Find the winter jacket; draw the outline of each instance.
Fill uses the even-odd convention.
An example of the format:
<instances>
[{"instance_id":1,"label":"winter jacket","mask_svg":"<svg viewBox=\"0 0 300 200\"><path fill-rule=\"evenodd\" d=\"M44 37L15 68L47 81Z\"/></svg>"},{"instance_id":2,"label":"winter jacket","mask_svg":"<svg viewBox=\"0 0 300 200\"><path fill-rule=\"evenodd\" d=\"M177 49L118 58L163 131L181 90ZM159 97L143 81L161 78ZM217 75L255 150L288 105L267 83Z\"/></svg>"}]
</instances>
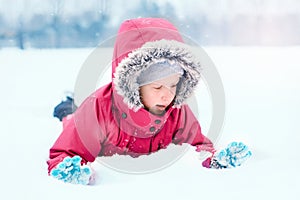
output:
<instances>
[{"instance_id":1,"label":"winter jacket","mask_svg":"<svg viewBox=\"0 0 300 200\"><path fill-rule=\"evenodd\" d=\"M108 84L98 89L83 102L73 115L64 120L64 127L62 132L50 150L50 158L47 162L49 172L61 161L67 156L71 156L78 155L82 157L82 163L93 162L97 156L111 156L115 154L135 156L146 155L167 147L170 143L177 144L187 143L198 147L205 146L213 149L211 141L202 134L200 125L187 104L183 103L193 92L200 78L200 64L183 41L177 29L169 22L163 19L155 18L141 18L126 21L120 27L115 43L112 64L112 81ZM160 116L152 114L145 109L140 99L139 92L139 87L136 82L138 75L152 63L157 62L162 59L174 60L182 65L184 73L177 87L176 95L172 103L164 115Z\"/></svg>"}]
</instances>

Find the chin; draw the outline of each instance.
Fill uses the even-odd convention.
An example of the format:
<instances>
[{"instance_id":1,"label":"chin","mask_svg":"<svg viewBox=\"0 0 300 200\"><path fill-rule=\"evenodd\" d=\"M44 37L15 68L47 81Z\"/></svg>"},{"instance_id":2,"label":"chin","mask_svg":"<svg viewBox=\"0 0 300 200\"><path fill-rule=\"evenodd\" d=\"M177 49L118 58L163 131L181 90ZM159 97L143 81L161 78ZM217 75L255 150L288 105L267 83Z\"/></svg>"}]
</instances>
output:
<instances>
[{"instance_id":1,"label":"chin","mask_svg":"<svg viewBox=\"0 0 300 200\"><path fill-rule=\"evenodd\" d=\"M163 110L151 110L150 108L149 112L155 115L162 115L167 111Z\"/></svg>"}]
</instances>

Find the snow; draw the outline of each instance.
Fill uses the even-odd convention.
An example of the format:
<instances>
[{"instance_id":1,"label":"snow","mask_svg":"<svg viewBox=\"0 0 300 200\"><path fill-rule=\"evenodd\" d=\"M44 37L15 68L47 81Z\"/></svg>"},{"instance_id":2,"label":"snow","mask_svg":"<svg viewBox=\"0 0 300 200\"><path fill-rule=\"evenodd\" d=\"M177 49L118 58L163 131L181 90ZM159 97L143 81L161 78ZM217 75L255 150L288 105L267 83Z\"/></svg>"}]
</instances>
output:
<instances>
[{"instance_id":1,"label":"snow","mask_svg":"<svg viewBox=\"0 0 300 200\"><path fill-rule=\"evenodd\" d=\"M228 170L213 170L202 168L198 153L191 148L178 160L171 165L153 173L137 174L130 174L116 171L97 161L92 164L96 173L96 183L91 186L86 186L66 184L55 180L47 175L47 167L46 163L49 149L60 133L61 124L51 116L53 108L60 100L63 90L73 90L76 79L82 65L93 49L30 50L22 51L15 49L0 49L1 133L1 168L2 173L1 184L1 195L7 199L85 199L89 198L114 199L231 199L239 198L246 199L299 199L300 174L299 169L300 161L299 157L300 129L298 123L300 108L300 60L300 46L295 46L285 47L203 47L215 64L223 81L226 97L226 117L221 137L217 144L219 148L226 146L230 141L242 141L248 145L254 154L242 167ZM210 106L208 100L203 101L203 105L199 105L202 114L201 124L205 131L210 122ZM158 152L155 156L166 153L168 149ZM170 149L187 147L172 145ZM203 90L204 97L208 98L207 91ZM106 79L111 77L107 74Z\"/></svg>"}]
</instances>

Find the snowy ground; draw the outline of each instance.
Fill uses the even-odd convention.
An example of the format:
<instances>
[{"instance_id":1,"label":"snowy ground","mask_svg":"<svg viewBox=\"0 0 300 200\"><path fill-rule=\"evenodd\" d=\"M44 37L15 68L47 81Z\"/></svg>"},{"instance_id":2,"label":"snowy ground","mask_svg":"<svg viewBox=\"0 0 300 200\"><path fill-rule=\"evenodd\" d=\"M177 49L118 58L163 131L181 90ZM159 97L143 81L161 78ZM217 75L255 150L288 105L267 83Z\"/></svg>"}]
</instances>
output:
<instances>
[{"instance_id":1,"label":"snowy ground","mask_svg":"<svg viewBox=\"0 0 300 200\"><path fill-rule=\"evenodd\" d=\"M92 163L97 175L97 180L94 186L81 186L61 183L47 176L47 167L46 163L49 148L57 137L61 129L61 125L57 119L52 118L53 107L60 101L61 93L66 89L73 89L80 68L92 49L36 50L21 51L14 49L0 49L0 83L1 98L0 102L1 138L0 150L1 154L1 196L7 199L26 199L30 200L51 199L132 199L234 199L238 198L247 199L300 199L300 174L299 170L300 160L299 152L300 136L299 120L300 106L300 47L206 47L206 51L215 63L224 84L226 97L226 118L221 138L217 145L221 147L234 140L242 141L249 145L253 153L252 158L240 168L228 170L211 170L202 168L196 152L191 148L179 161L169 167L155 173L136 175L117 172L104 166L99 162ZM202 123L203 129L207 130L209 120L204 117ZM209 105L201 105L204 108Z\"/></svg>"}]
</instances>

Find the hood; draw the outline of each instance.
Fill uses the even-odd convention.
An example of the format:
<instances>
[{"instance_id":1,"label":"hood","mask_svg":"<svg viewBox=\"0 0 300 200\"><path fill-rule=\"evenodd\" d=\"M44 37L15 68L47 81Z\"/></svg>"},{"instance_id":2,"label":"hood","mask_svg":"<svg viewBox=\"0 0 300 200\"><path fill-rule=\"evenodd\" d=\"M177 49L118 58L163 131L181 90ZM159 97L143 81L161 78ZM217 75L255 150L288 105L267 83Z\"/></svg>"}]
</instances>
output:
<instances>
[{"instance_id":1,"label":"hood","mask_svg":"<svg viewBox=\"0 0 300 200\"><path fill-rule=\"evenodd\" d=\"M113 82L113 86L119 95L123 97L123 101L131 109L137 111L144 106L140 100L139 87L137 83L137 78L141 72L145 70L152 64L166 60L172 63L176 62L178 64L183 68L184 73L177 88L177 92L173 103L173 107L180 107L183 102L191 95L199 81L201 68L200 63L194 56L189 46L184 44L181 36L176 28L169 22L163 19L157 18L138 18L140 19L126 20L121 26L115 43L113 60L112 64Z\"/></svg>"}]
</instances>

